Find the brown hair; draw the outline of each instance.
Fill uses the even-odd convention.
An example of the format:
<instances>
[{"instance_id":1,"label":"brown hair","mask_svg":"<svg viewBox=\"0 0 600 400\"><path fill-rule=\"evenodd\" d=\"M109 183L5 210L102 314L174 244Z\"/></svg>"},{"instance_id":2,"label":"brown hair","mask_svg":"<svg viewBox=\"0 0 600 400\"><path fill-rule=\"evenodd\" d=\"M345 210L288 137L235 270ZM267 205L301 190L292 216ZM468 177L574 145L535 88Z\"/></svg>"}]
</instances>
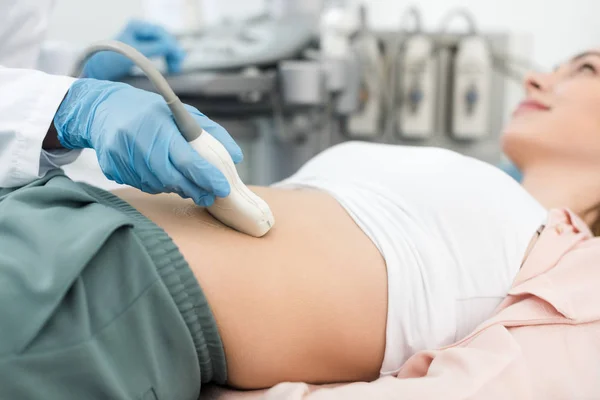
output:
<instances>
[{"instance_id":1,"label":"brown hair","mask_svg":"<svg viewBox=\"0 0 600 400\"><path fill-rule=\"evenodd\" d=\"M594 221L590 224L590 228L594 236L600 236L600 215L598 215ZM599 213L600 213L600 208L596 211Z\"/></svg>"},{"instance_id":2,"label":"brown hair","mask_svg":"<svg viewBox=\"0 0 600 400\"><path fill-rule=\"evenodd\" d=\"M587 212L583 213L583 217L592 215L594 218L590 224L589 223L589 227L591 231L594 236L600 236L600 203L596 203L593 207L589 208Z\"/></svg>"}]
</instances>

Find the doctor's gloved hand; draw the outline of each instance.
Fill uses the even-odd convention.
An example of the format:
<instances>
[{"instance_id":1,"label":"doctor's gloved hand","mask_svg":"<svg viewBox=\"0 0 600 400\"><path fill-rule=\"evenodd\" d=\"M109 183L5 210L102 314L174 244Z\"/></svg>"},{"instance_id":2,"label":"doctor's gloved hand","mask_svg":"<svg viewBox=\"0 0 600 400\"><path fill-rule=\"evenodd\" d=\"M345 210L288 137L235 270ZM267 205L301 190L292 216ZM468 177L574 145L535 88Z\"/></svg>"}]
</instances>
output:
<instances>
[{"instance_id":1,"label":"doctor's gloved hand","mask_svg":"<svg viewBox=\"0 0 600 400\"><path fill-rule=\"evenodd\" d=\"M148 58L157 57L163 57L166 62L169 73L176 73L180 71L185 56L185 52L178 43L176 39L161 26L142 21L132 20L125 28L115 39L131 46L135 48ZM127 75L134 64L127 58L117 53L111 52L101 52L91 57L86 64L83 73L84 77L102 80L117 80Z\"/></svg>"},{"instance_id":2,"label":"doctor's gloved hand","mask_svg":"<svg viewBox=\"0 0 600 400\"><path fill-rule=\"evenodd\" d=\"M147 193L174 192L185 198L191 198L199 206L211 206L216 197L226 197L230 191L229 183L220 171L201 157L186 141L176 126L171 113L163 98L156 94L137 89L125 84L89 79L80 79L73 84L55 115L54 122L59 140L63 147L71 149L84 148L94 148L102 170L108 178L122 184L133 186ZM186 106L203 129L222 143L236 164L244 158L241 150L224 128L209 119L193 107Z\"/></svg>"}]
</instances>

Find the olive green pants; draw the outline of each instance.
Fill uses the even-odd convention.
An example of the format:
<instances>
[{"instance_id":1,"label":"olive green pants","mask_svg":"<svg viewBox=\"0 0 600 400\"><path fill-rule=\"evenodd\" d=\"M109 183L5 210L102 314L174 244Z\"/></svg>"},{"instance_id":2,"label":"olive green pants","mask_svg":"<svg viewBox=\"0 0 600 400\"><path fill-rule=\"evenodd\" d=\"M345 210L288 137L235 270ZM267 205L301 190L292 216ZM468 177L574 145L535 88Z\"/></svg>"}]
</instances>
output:
<instances>
[{"instance_id":1,"label":"olive green pants","mask_svg":"<svg viewBox=\"0 0 600 400\"><path fill-rule=\"evenodd\" d=\"M59 170L20 189L0 189L0 399L23 400L116 399L198 399L202 382L225 383L226 365L223 347L212 313L200 287L185 260L167 235L126 203L107 192L69 180Z\"/></svg>"}]
</instances>

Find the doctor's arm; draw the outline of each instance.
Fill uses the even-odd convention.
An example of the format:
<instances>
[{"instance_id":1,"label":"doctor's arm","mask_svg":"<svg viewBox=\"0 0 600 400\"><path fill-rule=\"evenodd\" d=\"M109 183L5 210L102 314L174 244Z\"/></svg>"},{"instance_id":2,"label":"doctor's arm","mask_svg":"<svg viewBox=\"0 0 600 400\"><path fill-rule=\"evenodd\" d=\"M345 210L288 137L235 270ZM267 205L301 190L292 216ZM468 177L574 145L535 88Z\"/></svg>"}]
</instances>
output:
<instances>
[{"instance_id":1,"label":"doctor's arm","mask_svg":"<svg viewBox=\"0 0 600 400\"><path fill-rule=\"evenodd\" d=\"M109 179L135 187L147 193L174 192L185 198L192 198L197 205L209 206L214 202L215 196L224 197L229 194L229 183L220 171L194 151L179 131L163 98L156 94L137 89L125 84L91 79L75 79L49 75L37 71L0 68L0 187L22 186L44 175L49 170L71 162L77 157L77 150L85 148L94 149L103 172ZM188 111L203 129L222 143L236 164L243 159L241 150L225 129L212 121L194 108L188 106Z\"/></svg>"},{"instance_id":2,"label":"doctor's arm","mask_svg":"<svg viewBox=\"0 0 600 400\"><path fill-rule=\"evenodd\" d=\"M60 142L58 138L58 133L54 124L51 124L49 128L46 136L43 141L42 145L42 149L46 151L51 151L55 150L64 149Z\"/></svg>"},{"instance_id":3,"label":"doctor's arm","mask_svg":"<svg viewBox=\"0 0 600 400\"><path fill-rule=\"evenodd\" d=\"M55 114L74 80L68 77L52 76L38 71L0 67L0 187L14 187L24 185L44 175L48 170L56 168L74 161L79 154L78 150L66 150L49 146L47 151L43 151L43 143L53 122Z\"/></svg>"}]
</instances>

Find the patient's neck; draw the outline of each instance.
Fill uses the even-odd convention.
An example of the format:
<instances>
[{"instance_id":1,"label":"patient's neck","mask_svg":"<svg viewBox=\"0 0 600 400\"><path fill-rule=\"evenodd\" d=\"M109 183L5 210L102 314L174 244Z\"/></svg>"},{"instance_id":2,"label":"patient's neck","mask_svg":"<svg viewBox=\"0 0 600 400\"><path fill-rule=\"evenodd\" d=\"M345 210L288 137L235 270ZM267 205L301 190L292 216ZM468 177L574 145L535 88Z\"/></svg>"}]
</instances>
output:
<instances>
[{"instance_id":1,"label":"patient's neck","mask_svg":"<svg viewBox=\"0 0 600 400\"><path fill-rule=\"evenodd\" d=\"M589 167L581 167L562 165L555 163L529 166L524 172L522 186L547 209L558 208L568 208L582 218L586 223L591 224L598 216L597 209L600 203L600 176L597 170Z\"/></svg>"}]
</instances>

